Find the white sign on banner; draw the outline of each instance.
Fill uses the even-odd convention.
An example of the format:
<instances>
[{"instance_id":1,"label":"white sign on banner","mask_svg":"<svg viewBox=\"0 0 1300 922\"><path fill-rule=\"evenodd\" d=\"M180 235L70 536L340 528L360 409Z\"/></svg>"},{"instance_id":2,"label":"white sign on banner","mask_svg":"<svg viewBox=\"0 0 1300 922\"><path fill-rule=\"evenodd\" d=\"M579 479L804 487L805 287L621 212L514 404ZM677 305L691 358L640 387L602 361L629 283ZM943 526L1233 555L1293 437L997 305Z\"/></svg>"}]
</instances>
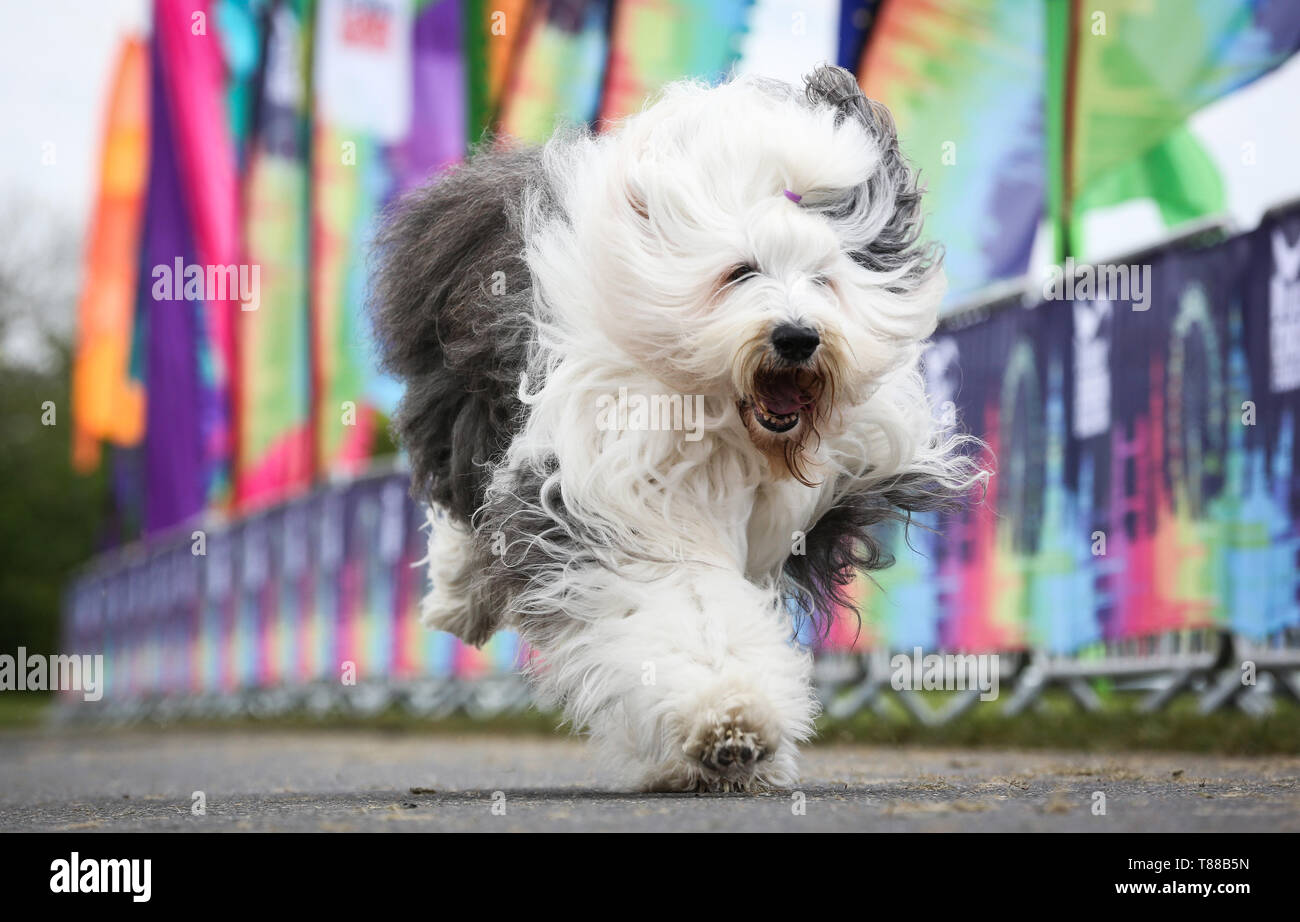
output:
<instances>
[{"instance_id":1,"label":"white sign on banner","mask_svg":"<svg viewBox=\"0 0 1300 922\"><path fill-rule=\"evenodd\" d=\"M1272 392L1281 393L1297 389L1300 385L1300 239L1293 245L1288 243L1282 229L1275 229L1271 240L1274 266L1274 272L1270 280L1269 308L1270 312L1270 383Z\"/></svg>"},{"instance_id":2,"label":"white sign on banner","mask_svg":"<svg viewBox=\"0 0 1300 922\"><path fill-rule=\"evenodd\" d=\"M1073 302L1074 396L1073 433L1076 438L1085 439L1108 432L1111 426L1111 388L1109 351L1111 331L1112 304L1105 300L1077 301Z\"/></svg>"},{"instance_id":3,"label":"white sign on banner","mask_svg":"<svg viewBox=\"0 0 1300 922\"><path fill-rule=\"evenodd\" d=\"M408 134L412 107L412 24L410 0L321 0L315 58L316 101L326 121L333 126L372 135L384 143L398 142Z\"/></svg>"}]
</instances>

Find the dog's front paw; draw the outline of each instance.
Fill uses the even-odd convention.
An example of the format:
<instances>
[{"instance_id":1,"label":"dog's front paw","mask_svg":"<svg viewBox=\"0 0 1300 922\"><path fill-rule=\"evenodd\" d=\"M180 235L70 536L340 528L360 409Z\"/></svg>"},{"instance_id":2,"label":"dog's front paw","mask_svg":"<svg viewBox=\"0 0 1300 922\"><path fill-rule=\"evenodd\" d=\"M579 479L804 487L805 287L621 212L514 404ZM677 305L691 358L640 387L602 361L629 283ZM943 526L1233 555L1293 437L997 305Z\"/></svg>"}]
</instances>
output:
<instances>
[{"instance_id":1,"label":"dog's front paw","mask_svg":"<svg viewBox=\"0 0 1300 922\"><path fill-rule=\"evenodd\" d=\"M681 748L686 776L690 778L695 790L716 791L746 791L769 787L771 783L769 769L781 740L779 727L770 709L760 697L751 693L732 688L718 690L702 697L696 709L692 712Z\"/></svg>"},{"instance_id":2,"label":"dog's front paw","mask_svg":"<svg viewBox=\"0 0 1300 922\"><path fill-rule=\"evenodd\" d=\"M747 790L756 780L758 763L770 757L769 745L758 730L751 729L742 709L735 709L720 715L711 715L697 725L691 736L683 746L683 752L688 759L699 766L701 787L707 790Z\"/></svg>"}]
</instances>

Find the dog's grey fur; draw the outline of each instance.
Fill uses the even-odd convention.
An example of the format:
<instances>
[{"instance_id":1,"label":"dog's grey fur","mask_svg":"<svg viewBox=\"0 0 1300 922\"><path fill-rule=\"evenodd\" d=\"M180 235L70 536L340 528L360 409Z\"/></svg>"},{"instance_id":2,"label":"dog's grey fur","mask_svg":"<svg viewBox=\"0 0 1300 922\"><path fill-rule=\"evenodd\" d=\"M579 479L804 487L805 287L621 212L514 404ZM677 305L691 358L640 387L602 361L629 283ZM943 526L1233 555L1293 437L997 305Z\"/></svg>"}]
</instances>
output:
<instances>
[{"instance_id":1,"label":"dog's grey fur","mask_svg":"<svg viewBox=\"0 0 1300 922\"><path fill-rule=\"evenodd\" d=\"M485 147L466 162L404 197L386 217L375 245L379 256L371 304L384 369L405 382L406 390L394 420L394 430L411 457L414 497L439 505L467 523L482 504L492 462L504 451L519 426L522 408L516 393L526 362L531 327L532 285L523 254L522 207L525 191L542 183L539 149L492 149ZM493 293L494 283L504 282L505 293Z\"/></svg>"},{"instance_id":2,"label":"dog's grey fur","mask_svg":"<svg viewBox=\"0 0 1300 922\"><path fill-rule=\"evenodd\" d=\"M896 521L906 529L912 525L914 515L925 513L953 513L961 508L961 498L946 488L926 478L913 476L897 478L894 482L856 491L846 492L839 502L825 513L806 535L804 553L788 557L782 569L786 593L794 602L801 617L811 619L816 633L824 638L830 630L837 607L853 613L857 610L855 601L847 591L859 573L887 568L893 565L895 558L876 533L876 526Z\"/></svg>"},{"instance_id":3,"label":"dog's grey fur","mask_svg":"<svg viewBox=\"0 0 1300 922\"><path fill-rule=\"evenodd\" d=\"M820 67L806 78L806 97L810 104L828 103L837 106L840 120L851 118L860 122L877 141L885 168L854 189L850 196L819 208L829 219L845 228L868 228L869 233L862 235L863 243L848 254L861 265L873 271L887 272L902 268L908 269L905 279L894 286L899 289L914 287L941 267L941 253L937 244L921 242L923 215L921 209L923 190L918 183L919 177L900 152L894 119L885 106L864 96L851 72L837 67ZM871 202L895 200L896 208L885 226L877 230L864 223L861 215L867 212Z\"/></svg>"},{"instance_id":4,"label":"dog's grey fur","mask_svg":"<svg viewBox=\"0 0 1300 922\"><path fill-rule=\"evenodd\" d=\"M485 643L497 629L527 568L509 566L497 546L530 547L530 541L516 542L519 530L538 524L509 513L523 511L484 506L494 466L521 425L523 408L517 393L527 362L532 323L532 283L524 255L522 210L526 193L540 194L544 187L539 148L494 148L489 141L468 160L404 197L387 215L376 243L377 263L370 306L384 369L403 380L407 388L393 421L393 431L412 459L412 496L442 508L472 530L474 567L466 568L456 589L473 613L471 643ZM521 476L516 489L535 500L541 479Z\"/></svg>"}]
</instances>

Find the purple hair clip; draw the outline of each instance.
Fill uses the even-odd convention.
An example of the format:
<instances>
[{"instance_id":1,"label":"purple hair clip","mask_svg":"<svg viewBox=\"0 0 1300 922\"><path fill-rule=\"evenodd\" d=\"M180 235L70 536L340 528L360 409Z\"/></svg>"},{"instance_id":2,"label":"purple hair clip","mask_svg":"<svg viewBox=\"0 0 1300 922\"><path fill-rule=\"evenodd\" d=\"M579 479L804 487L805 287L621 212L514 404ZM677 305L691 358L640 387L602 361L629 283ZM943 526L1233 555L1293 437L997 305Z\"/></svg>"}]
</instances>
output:
<instances>
[{"instance_id":1,"label":"purple hair clip","mask_svg":"<svg viewBox=\"0 0 1300 922\"><path fill-rule=\"evenodd\" d=\"M784 189L783 192L784 196L789 200L797 204L801 202L803 196L788 189Z\"/></svg>"}]
</instances>

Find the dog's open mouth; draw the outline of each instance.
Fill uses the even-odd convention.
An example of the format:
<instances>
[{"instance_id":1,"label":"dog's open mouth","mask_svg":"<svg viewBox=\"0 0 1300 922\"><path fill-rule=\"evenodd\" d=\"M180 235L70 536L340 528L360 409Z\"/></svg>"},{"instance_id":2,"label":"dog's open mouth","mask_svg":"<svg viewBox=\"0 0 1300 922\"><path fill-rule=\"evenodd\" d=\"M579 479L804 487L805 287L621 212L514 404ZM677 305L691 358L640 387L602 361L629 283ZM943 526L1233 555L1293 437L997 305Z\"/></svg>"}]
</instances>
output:
<instances>
[{"instance_id":1,"label":"dog's open mouth","mask_svg":"<svg viewBox=\"0 0 1300 922\"><path fill-rule=\"evenodd\" d=\"M753 393L744 399L744 403L752 413L754 419L763 429L776 434L786 433L794 429L799 423L801 415L815 410L821 388L819 376L814 372L803 369L773 369L760 372L755 379Z\"/></svg>"}]
</instances>

